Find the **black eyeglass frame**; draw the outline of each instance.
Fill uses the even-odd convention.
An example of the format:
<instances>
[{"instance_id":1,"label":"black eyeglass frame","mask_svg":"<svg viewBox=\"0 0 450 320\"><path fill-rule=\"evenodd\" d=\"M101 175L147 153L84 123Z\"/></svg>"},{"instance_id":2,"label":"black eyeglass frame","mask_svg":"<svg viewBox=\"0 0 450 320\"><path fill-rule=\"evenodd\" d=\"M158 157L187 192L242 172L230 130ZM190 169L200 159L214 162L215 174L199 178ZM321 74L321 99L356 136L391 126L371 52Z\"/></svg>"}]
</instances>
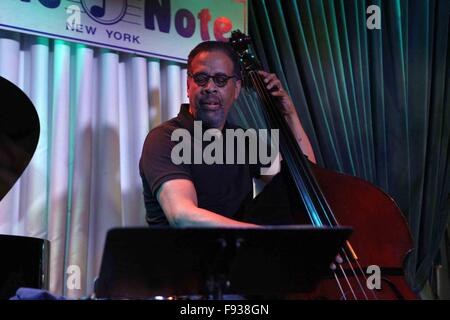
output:
<instances>
[{"instance_id":1,"label":"black eyeglass frame","mask_svg":"<svg viewBox=\"0 0 450 320\"><path fill-rule=\"evenodd\" d=\"M219 87L225 87L228 83L228 81L232 78L238 79L237 75L233 75L229 76L225 74L214 75L210 75L206 73L201 72L199 73L193 74L190 72L188 72L187 75L192 78L197 85L202 86L206 86L209 82L211 78L212 78L215 85ZM201 75L206 77L206 82L199 82L198 77L196 80L196 75ZM217 79L222 77L225 81L224 85L218 80Z\"/></svg>"}]
</instances>

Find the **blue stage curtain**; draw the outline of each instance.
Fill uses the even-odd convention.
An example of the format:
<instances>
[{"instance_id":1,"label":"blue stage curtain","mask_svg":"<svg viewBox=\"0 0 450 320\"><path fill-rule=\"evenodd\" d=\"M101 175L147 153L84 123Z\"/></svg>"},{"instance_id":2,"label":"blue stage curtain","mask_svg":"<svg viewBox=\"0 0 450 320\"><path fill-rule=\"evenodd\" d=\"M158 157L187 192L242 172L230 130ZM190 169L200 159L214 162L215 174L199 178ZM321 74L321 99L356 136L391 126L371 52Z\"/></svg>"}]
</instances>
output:
<instances>
[{"instance_id":1,"label":"blue stage curtain","mask_svg":"<svg viewBox=\"0 0 450 320\"><path fill-rule=\"evenodd\" d=\"M446 0L326 0L272 1L256 0L249 3L249 30L254 43L256 54L266 68L277 74L295 102L302 123L312 143L318 163L323 166L363 178L377 185L393 197L407 218L413 236L415 249L406 268L408 277L415 290L420 290L428 278L443 238L450 209L450 130L449 77L450 73L449 42L450 1ZM239 99L239 106L231 116L243 126L264 126L254 98L249 92ZM370 30L365 22L373 14L365 12L371 4L380 7L381 28Z\"/></svg>"}]
</instances>

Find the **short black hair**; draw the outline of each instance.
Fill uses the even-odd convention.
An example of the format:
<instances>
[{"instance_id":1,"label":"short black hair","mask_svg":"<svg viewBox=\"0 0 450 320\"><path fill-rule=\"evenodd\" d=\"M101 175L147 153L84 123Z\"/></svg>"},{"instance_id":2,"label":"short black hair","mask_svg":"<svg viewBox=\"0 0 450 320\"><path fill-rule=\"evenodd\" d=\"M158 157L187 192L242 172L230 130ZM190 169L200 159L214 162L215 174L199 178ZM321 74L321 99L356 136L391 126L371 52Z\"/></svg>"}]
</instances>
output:
<instances>
[{"instance_id":1,"label":"short black hair","mask_svg":"<svg viewBox=\"0 0 450 320\"><path fill-rule=\"evenodd\" d=\"M209 52L218 51L222 52L228 56L233 63L234 67L233 74L239 79L241 79L241 69L240 58L230 44L226 42L218 41L204 41L199 44L190 51L188 58L187 67L189 72L190 72L192 60L199 54L202 52Z\"/></svg>"}]
</instances>

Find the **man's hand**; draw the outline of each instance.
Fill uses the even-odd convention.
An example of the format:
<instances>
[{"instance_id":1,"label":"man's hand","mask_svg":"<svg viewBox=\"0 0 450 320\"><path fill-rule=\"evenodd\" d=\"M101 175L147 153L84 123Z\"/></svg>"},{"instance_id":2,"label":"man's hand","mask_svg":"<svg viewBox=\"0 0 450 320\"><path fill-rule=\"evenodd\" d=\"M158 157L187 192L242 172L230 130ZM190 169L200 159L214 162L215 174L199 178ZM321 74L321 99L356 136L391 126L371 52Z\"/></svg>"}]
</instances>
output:
<instances>
[{"instance_id":1,"label":"man's hand","mask_svg":"<svg viewBox=\"0 0 450 320\"><path fill-rule=\"evenodd\" d=\"M280 106L280 110L284 117L302 151L308 158L308 159L314 163L316 163L315 155L308 137L302 126L295 107L291 98L283 87L280 81L275 74L268 73L264 71L257 71L263 77L266 87L269 91L272 96L279 98Z\"/></svg>"},{"instance_id":2,"label":"man's hand","mask_svg":"<svg viewBox=\"0 0 450 320\"><path fill-rule=\"evenodd\" d=\"M280 98L279 99L281 107L281 111L285 117L288 117L294 115L296 116L296 110L291 98L283 87L280 80L277 78L276 74L268 73L264 71L257 71L263 77L266 87L270 92L272 96Z\"/></svg>"}]
</instances>

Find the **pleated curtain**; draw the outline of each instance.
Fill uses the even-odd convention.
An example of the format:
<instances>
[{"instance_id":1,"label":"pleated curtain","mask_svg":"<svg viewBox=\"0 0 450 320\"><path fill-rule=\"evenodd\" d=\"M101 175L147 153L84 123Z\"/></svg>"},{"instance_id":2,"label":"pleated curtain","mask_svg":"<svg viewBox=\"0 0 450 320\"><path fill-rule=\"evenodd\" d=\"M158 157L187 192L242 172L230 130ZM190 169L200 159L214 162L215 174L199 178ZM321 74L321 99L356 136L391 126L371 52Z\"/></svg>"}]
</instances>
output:
<instances>
[{"instance_id":1,"label":"pleated curtain","mask_svg":"<svg viewBox=\"0 0 450 320\"><path fill-rule=\"evenodd\" d=\"M266 69L276 73L293 99L304 127L310 139L318 162L321 166L360 177L378 186L394 198L406 217L413 237L414 249L406 269L409 281L418 292L431 277L433 269L439 260L439 251L449 219L450 207L450 37L450 0L250 0L249 5L249 29L254 45L254 51ZM231 116L244 127L264 126L256 101L251 95L245 95L238 102L239 107ZM374 11L366 9L374 5L379 9L380 29L368 29L367 21Z\"/></svg>"},{"instance_id":2,"label":"pleated curtain","mask_svg":"<svg viewBox=\"0 0 450 320\"><path fill-rule=\"evenodd\" d=\"M38 146L31 162L20 179L0 203L0 233L45 238L51 241L50 292L73 298L78 298L92 293L93 281L98 274L106 233L110 228L124 226L145 226L142 188L138 167L142 145L146 135L151 128L178 113L180 103L186 102L186 65L57 40L4 31L0 31L0 75L16 84L30 97L39 115L41 130ZM74 270L80 270L81 288L66 283ZM14 108L14 104L1 101L1 108Z\"/></svg>"}]
</instances>

